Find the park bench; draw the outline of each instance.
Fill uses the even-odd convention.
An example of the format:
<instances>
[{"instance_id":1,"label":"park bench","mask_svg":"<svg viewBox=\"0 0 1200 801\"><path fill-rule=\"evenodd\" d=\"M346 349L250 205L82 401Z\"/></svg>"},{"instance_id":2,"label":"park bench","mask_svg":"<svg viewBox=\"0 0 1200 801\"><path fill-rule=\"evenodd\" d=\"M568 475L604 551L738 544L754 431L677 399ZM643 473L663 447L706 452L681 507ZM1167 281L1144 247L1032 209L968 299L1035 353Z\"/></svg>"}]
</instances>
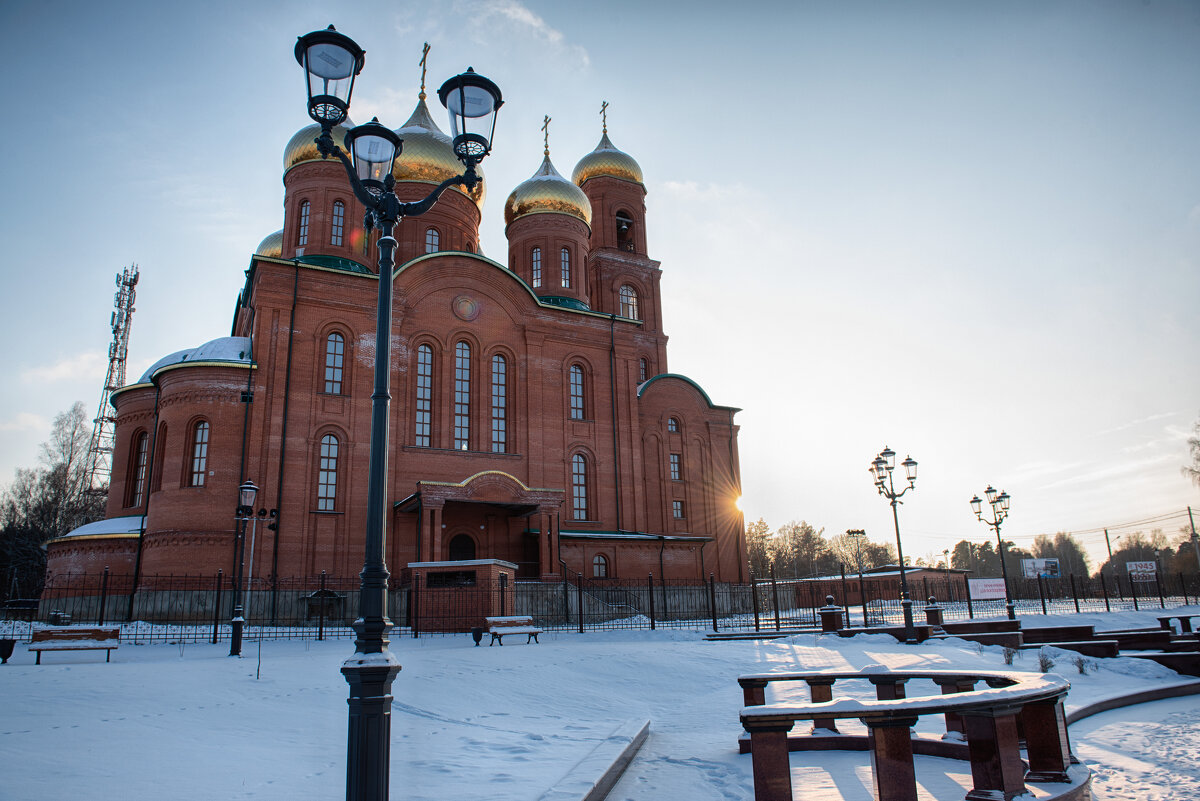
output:
<instances>
[{"instance_id":1,"label":"park bench","mask_svg":"<svg viewBox=\"0 0 1200 801\"><path fill-rule=\"evenodd\" d=\"M118 628L94 628L72 627L70 628L48 628L36 629L32 632L29 650L37 653L35 664L39 665L43 651L87 650L106 650L106 662L110 661L111 651L119 647L120 632Z\"/></svg>"},{"instance_id":2,"label":"park bench","mask_svg":"<svg viewBox=\"0 0 1200 801\"><path fill-rule=\"evenodd\" d=\"M1180 620L1180 634L1190 634L1193 630L1191 621L1195 618L1200 618L1200 614L1174 614L1172 615L1158 616L1157 619L1163 629L1174 630L1171 620Z\"/></svg>"},{"instance_id":3,"label":"park bench","mask_svg":"<svg viewBox=\"0 0 1200 801\"><path fill-rule=\"evenodd\" d=\"M527 634L527 642L538 642L538 636L543 630L533 625L533 620L531 616L499 616L484 618L491 636L490 646L498 641L503 646L503 636Z\"/></svg>"},{"instance_id":4,"label":"park bench","mask_svg":"<svg viewBox=\"0 0 1200 801\"><path fill-rule=\"evenodd\" d=\"M970 762L974 787L966 798L1008 799L1026 792L1025 782L1075 782L1080 775L1070 776L1072 763L1062 703L1070 684L1060 676L1000 671L891 671L877 666L860 672L822 671L786 674L756 674L738 677L746 703L739 716L749 738L748 749L752 755L755 801L793 801L788 750L827 749L870 750L875 798L879 801L910 801L917 797L913 753L933 753L930 740L914 737L909 730L922 714L944 714L948 733L966 741L965 752ZM769 682L807 682L812 704L766 704L765 689ZM832 688L835 681L864 678L876 686L876 700L833 699ZM911 679L928 679L941 687L942 696L905 698L904 685ZM858 719L869 728L868 737L837 735L837 719ZM814 737L788 737L797 720L812 720ZM1021 755L1019 725L1025 737L1025 759ZM988 689L974 690L976 682L986 682Z\"/></svg>"}]
</instances>

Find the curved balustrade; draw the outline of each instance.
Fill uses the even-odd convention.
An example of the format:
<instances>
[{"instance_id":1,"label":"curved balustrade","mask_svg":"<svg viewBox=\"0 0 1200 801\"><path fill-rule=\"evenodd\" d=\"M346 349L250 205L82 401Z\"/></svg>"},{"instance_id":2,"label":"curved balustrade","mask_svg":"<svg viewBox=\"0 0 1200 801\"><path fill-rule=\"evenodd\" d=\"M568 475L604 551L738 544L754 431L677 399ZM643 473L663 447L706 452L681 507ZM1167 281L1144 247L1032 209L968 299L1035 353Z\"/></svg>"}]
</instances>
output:
<instances>
[{"instance_id":1,"label":"curved balustrade","mask_svg":"<svg viewBox=\"0 0 1200 801\"><path fill-rule=\"evenodd\" d=\"M913 760L914 744L930 742L913 737L910 729L922 715L943 714L949 741L966 741L965 755L971 763L973 789L965 796L970 801L1007 801L1027 791L1025 782L1075 782L1077 777L1068 776L1072 763L1062 700L1071 686L1062 676L1000 671L896 671L869 668L859 672L827 671L743 675L739 679L746 703L740 715L752 755L756 801L792 801L788 752L808 748L862 750L864 738L837 734L838 719L859 719L868 729L865 746L871 751L875 798L881 801L915 801L917 794ZM769 683L802 682L808 683L812 704L766 704L764 691ZM876 687L876 700L833 699L833 685L840 680L867 680ZM904 685L912 679L930 680L939 686L943 695L907 698ZM811 720L816 737L787 737L797 720ZM962 746L955 748L926 749L922 752L963 758ZM1020 754L1023 733L1028 769ZM1088 781L1082 781L1080 798L1086 797ZM974 689L982 681L987 689Z\"/></svg>"}]
</instances>

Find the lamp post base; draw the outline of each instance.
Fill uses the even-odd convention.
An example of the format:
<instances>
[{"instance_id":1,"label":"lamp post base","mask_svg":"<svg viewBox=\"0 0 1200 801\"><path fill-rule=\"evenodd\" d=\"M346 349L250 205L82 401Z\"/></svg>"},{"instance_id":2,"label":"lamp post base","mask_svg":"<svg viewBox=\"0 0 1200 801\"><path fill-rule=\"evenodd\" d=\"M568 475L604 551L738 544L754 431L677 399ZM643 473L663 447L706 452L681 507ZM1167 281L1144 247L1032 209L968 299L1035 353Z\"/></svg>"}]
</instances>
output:
<instances>
[{"instance_id":1,"label":"lamp post base","mask_svg":"<svg viewBox=\"0 0 1200 801\"><path fill-rule=\"evenodd\" d=\"M229 656L241 656L244 620L241 610L237 609L231 623L231 644Z\"/></svg>"},{"instance_id":2,"label":"lamp post base","mask_svg":"<svg viewBox=\"0 0 1200 801\"><path fill-rule=\"evenodd\" d=\"M1014 602L1010 601L1006 604L1007 614L1008 620L1016 620L1016 606Z\"/></svg>"},{"instance_id":3,"label":"lamp post base","mask_svg":"<svg viewBox=\"0 0 1200 801\"><path fill-rule=\"evenodd\" d=\"M368 654L356 653L344 662L341 671L350 686L347 763L347 801L387 801L389 792L391 707L393 698L391 691L393 680L402 668L395 655L386 650L381 653Z\"/></svg>"},{"instance_id":4,"label":"lamp post base","mask_svg":"<svg viewBox=\"0 0 1200 801\"><path fill-rule=\"evenodd\" d=\"M913 603L910 598L904 597L901 601L904 619L905 633L905 640L907 644L917 644L917 639L912 608Z\"/></svg>"}]
</instances>

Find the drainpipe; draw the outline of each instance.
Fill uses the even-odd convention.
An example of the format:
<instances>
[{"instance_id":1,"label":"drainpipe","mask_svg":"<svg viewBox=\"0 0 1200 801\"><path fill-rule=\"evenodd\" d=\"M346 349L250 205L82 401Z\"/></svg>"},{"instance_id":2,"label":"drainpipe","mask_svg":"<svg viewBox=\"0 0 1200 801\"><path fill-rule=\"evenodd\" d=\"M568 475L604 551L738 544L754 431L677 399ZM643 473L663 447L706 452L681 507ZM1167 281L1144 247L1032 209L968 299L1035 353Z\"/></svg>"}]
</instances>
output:
<instances>
[{"instance_id":1,"label":"drainpipe","mask_svg":"<svg viewBox=\"0 0 1200 801\"><path fill-rule=\"evenodd\" d=\"M660 552L659 556L660 566L660 581L665 582L664 556L665 546L665 536L659 534L660 546Z\"/></svg>"},{"instance_id":2,"label":"drainpipe","mask_svg":"<svg viewBox=\"0 0 1200 801\"><path fill-rule=\"evenodd\" d=\"M239 461L239 472L238 487L246 481L246 462L250 404L252 400L253 388L253 338L254 308L247 303L247 307L249 311L249 344L247 349L248 365L247 385L243 397L244 410L242 443ZM238 562L238 550L239 538L235 522L235 534L233 541L231 568L230 576L234 576Z\"/></svg>"},{"instance_id":3,"label":"drainpipe","mask_svg":"<svg viewBox=\"0 0 1200 801\"><path fill-rule=\"evenodd\" d=\"M700 548L701 572L702 576L707 572L705 568L704 549L708 543L707 539L706 541L702 542Z\"/></svg>"},{"instance_id":4,"label":"drainpipe","mask_svg":"<svg viewBox=\"0 0 1200 801\"><path fill-rule=\"evenodd\" d=\"M277 493L275 506L276 516L270 525L274 525L274 537L272 557L271 579L272 585L271 614L272 623L276 622L277 614L278 588L278 564L280 529L283 509L282 498L282 488L284 484L284 468L286 460L288 420L288 412L290 401L290 385L296 308L297 304L299 265L299 259L294 259L294 268L293 295L290 314L288 343L286 360L284 397L282 415L281 439L277 485Z\"/></svg>"},{"instance_id":5,"label":"drainpipe","mask_svg":"<svg viewBox=\"0 0 1200 801\"><path fill-rule=\"evenodd\" d=\"M127 613L127 621L132 622L133 618L135 597L140 579L144 539L155 466L156 444L159 425L159 407L161 388L155 380L155 391L153 431L149 445L149 451L146 471L143 503L135 561L133 580L129 598Z\"/></svg>"},{"instance_id":6,"label":"drainpipe","mask_svg":"<svg viewBox=\"0 0 1200 801\"><path fill-rule=\"evenodd\" d=\"M616 528L620 529L622 521L621 487L619 469L618 428L616 381L615 338L615 326L616 314L610 314L610 393L612 400L612 406L611 410L612 422L614 484L616 495Z\"/></svg>"}]
</instances>

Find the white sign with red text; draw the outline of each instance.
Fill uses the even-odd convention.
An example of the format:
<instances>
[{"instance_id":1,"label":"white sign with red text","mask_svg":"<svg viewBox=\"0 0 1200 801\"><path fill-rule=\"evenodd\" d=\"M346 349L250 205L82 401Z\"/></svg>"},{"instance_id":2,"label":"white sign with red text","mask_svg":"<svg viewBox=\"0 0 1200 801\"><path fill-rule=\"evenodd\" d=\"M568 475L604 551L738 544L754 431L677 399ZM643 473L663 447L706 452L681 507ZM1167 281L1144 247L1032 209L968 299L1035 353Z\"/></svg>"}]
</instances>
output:
<instances>
[{"instance_id":1,"label":"white sign with red text","mask_svg":"<svg viewBox=\"0 0 1200 801\"><path fill-rule=\"evenodd\" d=\"M968 580L970 597L974 600L983 600L1006 599L1005 587L1003 579L983 578L972 578Z\"/></svg>"}]
</instances>

